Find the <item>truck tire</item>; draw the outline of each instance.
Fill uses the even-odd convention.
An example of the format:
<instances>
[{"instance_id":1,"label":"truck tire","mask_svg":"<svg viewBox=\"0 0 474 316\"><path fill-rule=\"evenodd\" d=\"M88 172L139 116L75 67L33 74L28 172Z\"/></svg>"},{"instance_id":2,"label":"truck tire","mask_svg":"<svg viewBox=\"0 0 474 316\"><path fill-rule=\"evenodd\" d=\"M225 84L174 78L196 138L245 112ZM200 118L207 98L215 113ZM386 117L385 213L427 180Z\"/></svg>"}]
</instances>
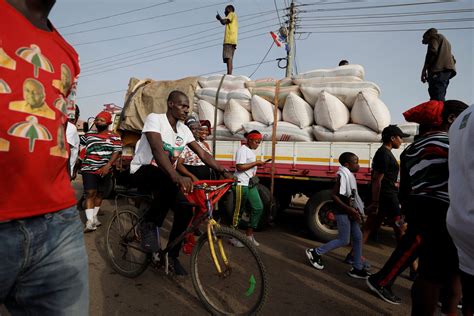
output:
<instances>
[{"instance_id":1,"label":"truck tire","mask_svg":"<svg viewBox=\"0 0 474 316\"><path fill-rule=\"evenodd\" d=\"M273 220L273 218L276 214L276 206L273 202L271 197L270 190L264 185L259 183L258 188L259 194L263 204L264 208L262 216L258 225L258 230L266 229ZM221 220L223 220L226 225L232 225L232 221L235 207L234 195L232 192L228 192L221 200L219 204L219 213L222 215ZM244 227L248 224L246 220L241 220L240 224Z\"/></svg>"},{"instance_id":2,"label":"truck tire","mask_svg":"<svg viewBox=\"0 0 474 316\"><path fill-rule=\"evenodd\" d=\"M335 222L334 214L332 210L334 205L331 196L331 190L326 190L315 193L308 201L305 206L305 214L307 225L312 235L318 240L322 242L327 242L336 238L338 234L336 220Z\"/></svg>"}]
</instances>

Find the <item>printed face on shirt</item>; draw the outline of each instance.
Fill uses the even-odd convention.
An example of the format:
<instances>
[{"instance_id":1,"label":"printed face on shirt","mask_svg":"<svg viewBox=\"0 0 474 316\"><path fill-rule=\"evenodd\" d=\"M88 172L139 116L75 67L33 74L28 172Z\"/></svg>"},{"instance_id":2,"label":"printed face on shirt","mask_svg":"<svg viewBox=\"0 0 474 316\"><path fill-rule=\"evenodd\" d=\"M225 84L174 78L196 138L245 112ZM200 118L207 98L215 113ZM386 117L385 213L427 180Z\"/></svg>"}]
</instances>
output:
<instances>
[{"instance_id":1,"label":"printed face on shirt","mask_svg":"<svg viewBox=\"0 0 474 316\"><path fill-rule=\"evenodd\" d=\"M40 108L44 103L45 98L45 94L44 89L42 85L39 81L32 79L28 79L24 81L23 90L23 95L25 100L33 109L38 108Z\"/></svg>"}]
</instances>

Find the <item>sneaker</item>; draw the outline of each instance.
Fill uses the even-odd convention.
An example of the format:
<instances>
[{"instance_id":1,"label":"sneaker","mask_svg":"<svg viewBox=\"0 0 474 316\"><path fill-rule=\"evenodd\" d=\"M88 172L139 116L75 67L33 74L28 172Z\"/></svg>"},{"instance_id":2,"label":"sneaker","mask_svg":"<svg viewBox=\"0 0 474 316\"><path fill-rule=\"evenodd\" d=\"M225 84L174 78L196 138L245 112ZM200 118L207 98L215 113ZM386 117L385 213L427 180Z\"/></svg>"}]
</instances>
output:
<instances>
[{"instance_id":1,"label":"sneaker","mask_svg":"<svg viewBox=\"0 0 474 316\"><path fill-rule=\"evenodd\" d=\"M156 230L156 226L154 223L150 222L142 222L139 226L140 233L141 237L141 247L147 252L153 253L154 252L158 252L160 249L157 235Z\"/></svg>"},{"instance_id":2,"label":"sneaker","mask_svg":"<svg viewBox=\"0 0 474 316\"><path fill-rule=\"evenodd\" d=\"M346 263L350 265L353 265L354 263L353 254L350 252L349 252L344 260L344 263ZM367 261L365 257L362 257L363 269L368 270L372 269L371 268L371 264Z\"/></svg>"},{"instance_id":3,"label":"sneaker","mask_svg":"<svg viewBox=\"0 0 474 316\"><path fill-rule=\"evenodd\" d=\"M188 274L184 267L183 267L178 259L179 258L171 258L171 262L170 264L176 276L187 276Z\"/></svg>"},{"instance_id":4,"label":"sneaker","mask_svg":"<svg viewBox=\"0 0 474 316\"><path fill-rule=\"evenodd\" d=\"M248 239L257 247L261 244L257 242L254 236L255 235L250 235L252 236L247 236Z\"/></svg>"},{"instance_id":5,"label":"sneaker","mask_svg":"<svg viewBox=\"0 0 474 316\"><path fill-rule=\"evenodd\" d=\"M102 224L98 219L97 215L96 217L95 215L93 218L93 224L97 227L101 226Z\"/></svg>"},{"instance_id":6,"label":"sneaker","mask_svg":"<svg viewBox=\"0 0 474 316\"><path fill-rule=\"evenodd\" d=\"M87 220L84 230L85 233L94 231L96 230L96 226L94 224L92 220Z\"/></svg>"},{"instance_id":7,"label":"sneaker","mask_svg":"<svg viewBox=\"0 0 474 316\"><path fill-rule=\"evenodd\" d=\"M360 270L353 267L348 273L347 271L347 275L353 278L362 279L367 279L371 274L364 269L360 269Z\"/></svg>"},{"instance_id":8,"label":"sneaker","mask_svg":"<svg viewBox=\"0 0 474 316\"><path fill-rule=\"evenodd\" d=\"M240 241L234 238L230 238L232 239L229 239L229 243L235 247L239 248L243 248L244 246Z\"/></svg>"},{"instance_id":9,"label":"sneaker","mask_svg":"<svg viewBox=\"0 0 474 316\"><path fill-rule=\"evenodd\" d=\"M317 269L320 270L324 269L324 265L321 259L321 255L317 254L315 250L313 249L308 248L307 250L306 248L306 254L309 260L311 265Z\"/></svg>"},{"instance_id":10,"label":"sneaker","mask_svg":"<svg viewBox=\"0 0 474 316\"><path fill-rule=\"evenodd\" d=\"M366 283L370 290L371 290L375 293L382 299L387 302L391 304L398 305L401 303L401 299L392 293L391 289L389 288L383 287L376 284L371 279L371 277L370 277L366 279Z\"/></svg>"}]
</instances>

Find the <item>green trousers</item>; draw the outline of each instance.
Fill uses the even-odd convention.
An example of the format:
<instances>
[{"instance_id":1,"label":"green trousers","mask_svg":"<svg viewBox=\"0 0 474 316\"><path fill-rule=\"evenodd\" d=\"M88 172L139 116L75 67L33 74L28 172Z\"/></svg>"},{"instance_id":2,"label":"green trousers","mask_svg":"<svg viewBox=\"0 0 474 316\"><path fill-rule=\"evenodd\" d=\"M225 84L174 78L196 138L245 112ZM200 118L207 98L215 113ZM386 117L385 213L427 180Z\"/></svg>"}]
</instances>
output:
<instances>
[{"instance_id":1,"label":"green trousers","mask_svg":"<svg viewBox=\"0 0 474 316\"><path fill-rule=\"evenodd\" d=\"M240 185L236 185L233 189L235 198L235 206L233 220L233 226L236 227L238 226L242 211L246 206L250 206L250 222L249 224L251 228L257 228L258 224L263 212L263 204L256 186L251 188L247 186Z\"/></svg>"}]
</instances>

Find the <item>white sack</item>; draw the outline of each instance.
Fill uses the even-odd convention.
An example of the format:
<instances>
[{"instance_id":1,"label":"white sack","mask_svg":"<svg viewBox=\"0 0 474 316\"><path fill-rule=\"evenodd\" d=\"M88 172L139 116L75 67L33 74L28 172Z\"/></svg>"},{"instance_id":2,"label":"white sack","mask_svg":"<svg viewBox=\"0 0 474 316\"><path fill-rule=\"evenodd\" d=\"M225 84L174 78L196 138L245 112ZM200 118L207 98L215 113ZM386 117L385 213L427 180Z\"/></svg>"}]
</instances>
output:
<instances>
[{"instance_id":1,"label":"white sack","mask_svg":"<svg viewBox=\"0 0 474 316\"><path fill-rule=\"evenodd\" d=\"M224 115L224 122L226 127L234 134L242 130L244 124L252 120L251 114L244 108L236 102L234 100L230 100L225 108Z\"/></svg>"},{"instance_id":2,"label":"white sack","mask_svg":"<svg viewBox=\"0 0 474 316\"><path fill-rule=\"evenodd\" d=\"M317 125L323 126L327 128L332 131L334 131L340 128L348 123L350 118L350 113L348 109L339 99L332 95L322 90L318 96L316 104L314 110L314 118Z\"/></svg>"},{"instance_id":3,"label":"white sack","mask_svg":"<svg viewBox=\"0 0 474 316\"><path fill-rule=\"evenodd\" d=\"M403 133L407 134L411 136L415 136L419 134L419 124L417 123L404 123L402 124L397 124L397 125L403 132Z\"/></svg>"},{"instance_id":4,"label":"white sack","mask_svg":"<svg viewBox=\"0 0 474 316\"><path fill-rule=\"evenodd\" d=\"M213 130L213 132L216 136L216 140L228 141L237 140L243 140L245 139L244 135L244 131L243 129L240 131L234 134L230 132L230 131L227 127L223 125L219 125L216 129ZM208 141L212 141L212 139L213 135L212 135L208 137Z\"/></svg>"},{"instance_id":5,"label":"white sack","mask_svg":"<svg viewBox=\"0 0 474 316\"><path fill-rule=\"evenodd\" d=\"M369 128L361 125L353 124L348 124L333 132L322 126L313 126L313 134L317 141L335 142L381 142L381 135L375 132Z\"/></svg>"},{"instance_id":6,"label":"white sack","mask_svg":"<svg viewBox=\"0 0 474 316\"><path fill-rule=\"evenodd\" d=\"M251 99L252 95L248 89L241 88L243 89L239 89L233 90L228 92L227 95L228 100L232 99L234 100L242 106L249 111L251 110Z\"/></svg>"},{"instance_id":7,"label":"white sack","mask_svg":"<svg viewBox=\"0 0 474 316\"><path fill-rule=\"evenodd\" d=\"M250 80L247 76L242 76L226 75L221 87L227 90L240 89L245 88L245 82ZM203 88L218 88L222 77L222 75L214 75L206 77L201 77L198 79L199 85Z\"/></svg>"},{"instance_id":8,"label":"white sack","mask_svg":"<svg viewBox=\"0 0 474 316\"><path fill-rule=\"evenodd\" d=\"M279 141L297 141L308 142L313 141L312 129L313 128L309 127L302 129L295 125L290 123L281 121L277 123L276 140ZM258 130L262 134L265 141L271 141L272 139L273 126L267 126L259 122L254 121L244 124L244 128L247 133L253 130Z\"/></svg>"},{"instance_id":9,"label":"white sack","mask_svg":"<svg viewBox=\"0 0 474 316\"><path fill-rule=\"evenodd\" d=\"M294 80L303 79L313 78L330 77L339 77L354 76L359 78L363 81L365 73L364 69L361 65L353 64L349 64L351 65L340 66L330 69L319 69L313 70L297 75L293 77Z\"/></svg>"},{"instance_id":10,"label":"white sack","mask_svg":"<svg viewBox=\"0 0 474 316\"><path fill-rule=\"evenodd\" d=\"M200 89L196 89L195 94L198 99L207 101L208 102L213 105L216 105L216 100L217 88L204 88ZM225 107L228 101L228 91L222 88L219 92L218 104L218 108L222 110L224 110Z\"/></svg>"},{"instance_id":11,"label":"white sack","mask_svg":"<svg viewBox=\"0 0 474 316\"><path fill-rule=\"evenodd\" d=\"M252 116L254 120L262 123L266 125L271 125L274 121L274 105L268 101L254 94L251 101L251 106ZM277 121L281 121L281 111L277 108Z\"/></svg>"},{"instance_id":12,"label":"white sack","mask_svg":"<svg viewBox=\"0 0 474 316\"><path fill-rule=\"evenodd\" d=\"M299 85L306 84L310 85L313 84L324 83L345 82L360 82L364 81L360 78L355 76L343 76L339 77L317 77L311 78L297 79L293 79L293 83Z\"/></svg>"},{"instance_id":13,"label":"white sack","mask_svg":"<svg viewBox=\"0 0 474 316\"><path fill-rule=\"evenodd\" d=\"M351 112L351 116L352 122L358 124L366 126L370 128L376 132L382 132L383 129L390 124L391 117L390 112L386 105L375 95L371 93L360 92L357 97Z\"/></svg>"},{"instance_id":14,"label":"white sack","mask_svg":"<svg viewBox=\"0 0 474 316\"><path fill-rule=\"evenodd\" d=\"M199 100L197 106L198 111L200 120L209 120L211 123L212 128L214 126L214 122L215 108L213 105L208 102L203 100ZM224 113L221 109L217 109L217 125L221 125L224 124Z\"/></svg>"},{"instance_id":15,"label":"white sack","mask_svg":"<svg viewBox=\"0 0 474 316\"><path fill-rule=\"evenodd\" d=\"M302 92L306 101L311 104L315 104L319 93L325 91L335 96L341 100L349 109L351 109L359 92L363 91L372 93L377 96L381 95L380 94L380 88L374 83L361 81L363 82L345 82L323 83L317 83L309 85L305 84L300 86Z\"/></svg>"},{"instance_id":16,"label":"white sack","mask_svg":"<svg viewBox=\"0 0 474 316\"><path fill-rule=\"evenodd\" d=\"M293 93L290 93L287 98L284 106L282 111L282 115L283 121L291 123L303 128L313 125L314 117L313 109L305 100Z\"/></svg>"}]
</instances>

